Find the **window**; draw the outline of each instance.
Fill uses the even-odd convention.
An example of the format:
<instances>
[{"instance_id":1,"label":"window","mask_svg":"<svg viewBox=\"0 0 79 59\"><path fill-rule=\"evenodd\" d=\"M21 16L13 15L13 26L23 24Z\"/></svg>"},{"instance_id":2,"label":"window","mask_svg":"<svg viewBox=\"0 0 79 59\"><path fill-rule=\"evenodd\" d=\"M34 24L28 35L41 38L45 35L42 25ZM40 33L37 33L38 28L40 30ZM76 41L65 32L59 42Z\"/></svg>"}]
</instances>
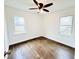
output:
<instances>
[{"instance_id":1,"label":"window","mask_svg":"<svg viewBox=\"0 0 79 59\"><path fill-rule=\"evenodd\" d=\"M64 17L61 17L60 20L60 34L65 35L71 35L72 31L72 27L73 23L72 25L73 21L73 16L68 16Z\"/></svg>"},{"instance_id":2,"label":"window","mask_svg":"<svg viewBox=\"0 0 79 59\"><path fill-rule=\"evenodd\" d=\"M14 33L16 34L20 34L25 33L24 20L24 18L23 17L15 16L14 19Z\"/></svg>"}]
</instances>

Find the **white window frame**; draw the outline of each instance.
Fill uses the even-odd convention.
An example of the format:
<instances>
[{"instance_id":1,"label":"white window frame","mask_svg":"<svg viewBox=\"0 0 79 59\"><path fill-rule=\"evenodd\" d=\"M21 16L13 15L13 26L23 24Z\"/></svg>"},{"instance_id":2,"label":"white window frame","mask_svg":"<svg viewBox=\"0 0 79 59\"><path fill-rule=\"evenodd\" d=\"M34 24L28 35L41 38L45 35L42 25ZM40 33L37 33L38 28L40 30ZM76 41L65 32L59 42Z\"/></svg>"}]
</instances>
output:
<instances>
[{"instance_id":1,"label":"white window frame","mask_svg":"<svg viewBox=\"0 0 79 59\"><path fill-rule=\"evenodd\" d=\"M14 34L23 34L26 33L26 30L25 30L25 23L24 22L25 22L24 17L21 17L21 16L14 16L13 21L14 22ZM18 23L17 23L22 21L23 23ZM16 21L16 20L19 20L19 21ZM17 24L18 23L18 24Z\"/></svg>"},{"instance_id":2,"label":"white window frame","mask_svg":"<svg viewBox=\"0 0 79 59\"><path fill-rule=\"evenodd\" d=\"M72 34L73 28L73 24L74 16L62 16L61 18L60 16L59 25L59 31L60 35L66 35L70 36ZM64 17L72 17L71 21L72 19L71 25L61 25L61 21L60 23L62 17L63 18ZM68 27L71 29L67 34L66 31L62 30L61 32L61 27L64 28L64 27ZM70 27L71 27L72 28L70 28ZM62 32L63 31L65 32Z\"/></svg>"}]
</instances>

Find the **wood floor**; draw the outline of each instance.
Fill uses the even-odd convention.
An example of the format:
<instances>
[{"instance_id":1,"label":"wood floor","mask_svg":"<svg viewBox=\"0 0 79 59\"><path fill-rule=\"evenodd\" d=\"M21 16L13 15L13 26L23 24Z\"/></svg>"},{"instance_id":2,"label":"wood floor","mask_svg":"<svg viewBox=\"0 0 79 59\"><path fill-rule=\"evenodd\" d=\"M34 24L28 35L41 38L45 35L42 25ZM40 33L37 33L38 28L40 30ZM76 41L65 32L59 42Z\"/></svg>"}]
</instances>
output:
<instances>
[{"instance_id":1,"label":"wood floor","mask_svg":"<svg viewBox=\"0 0 79 59\"><path fill-rule=\"evenodd\" d=\"M9 59L74 59L74 49L69 47L55 42L47 39L48 38L41 37L39 38L38 38L25 42L20 44L14 45L10 47L11 53L8 58Z\"/></svg>"}]
</instances>

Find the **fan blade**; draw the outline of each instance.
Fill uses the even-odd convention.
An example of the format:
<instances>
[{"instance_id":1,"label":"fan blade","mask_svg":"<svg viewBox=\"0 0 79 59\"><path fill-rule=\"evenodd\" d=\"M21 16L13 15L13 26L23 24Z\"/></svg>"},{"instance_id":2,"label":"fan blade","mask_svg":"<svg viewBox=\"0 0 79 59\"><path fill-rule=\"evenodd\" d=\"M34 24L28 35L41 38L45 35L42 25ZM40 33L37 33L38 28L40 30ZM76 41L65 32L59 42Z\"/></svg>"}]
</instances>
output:
<instances>
[{"instance_id":1,"label":"fan blade","mask_svg":"<svg viewBox=\"0 0 79 59\"><path fill-rule=\"evenodd\" d=\"M29 10L34 10L39 8L29 8Z\"/></svg>"},{"instance_id":2,"label":"fan blade","mask_svg":"<svg viewBox=\"0 0 79 59\"><path fill-rule=\"evenodd\" d=\"M43 3L39 3L39 8L40 10L43 6Z\"/></svg>"},{"instance_id":3,"label":"fan blade","mask_svg":"<svg viewBox=\"0 0 79 59\"><path fill-rule=\"evenodd\" d=\"M50 11L46 9L42 9L46 12L48 12Z\"/></svg>"},{"instance_id":4,"label":"fan blade","mask_svg":"<svg viewBox=\"0 0 79 59\"><path fill-rule=\"evenodd\" d=\"M48 7L52 5L53 5L53 3L49 3L49 4L44 5L44 8Z\"/></svg>"},{"instance_id":5,"label":"fan blade","mask_svg":"<svg viewBox=\"0 0 79 59\"><path fill-rule=\"evenodd\" d=\"M38 6L38 2L35 0L33 0L36 5Z\"/></svg>"}]
</instances>

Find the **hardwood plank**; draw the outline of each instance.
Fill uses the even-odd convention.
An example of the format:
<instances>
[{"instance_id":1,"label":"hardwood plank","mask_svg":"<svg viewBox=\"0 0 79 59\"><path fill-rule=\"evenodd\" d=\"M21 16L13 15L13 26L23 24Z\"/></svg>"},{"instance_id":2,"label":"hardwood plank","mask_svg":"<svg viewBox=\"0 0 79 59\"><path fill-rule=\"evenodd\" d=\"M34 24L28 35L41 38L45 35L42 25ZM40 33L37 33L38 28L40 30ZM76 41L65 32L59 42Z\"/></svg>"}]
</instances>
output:
<instances>
[{"instance_id":1,"label":"hardwood plank","mask_svg":"<svg viewBox=\"0 0 79 59\"><path fill-rule=\"evenodd\" d=\"M74 59L74 55L75 49L69 47L64 45L62 45L51 40L47 40L49 39L42 37L38 37L40 38L36 38L32 40L30 40L26 42L19 44L11 46L10 49L12 51L8 58L9 59Z\"/></svg>"}]
</instances>

